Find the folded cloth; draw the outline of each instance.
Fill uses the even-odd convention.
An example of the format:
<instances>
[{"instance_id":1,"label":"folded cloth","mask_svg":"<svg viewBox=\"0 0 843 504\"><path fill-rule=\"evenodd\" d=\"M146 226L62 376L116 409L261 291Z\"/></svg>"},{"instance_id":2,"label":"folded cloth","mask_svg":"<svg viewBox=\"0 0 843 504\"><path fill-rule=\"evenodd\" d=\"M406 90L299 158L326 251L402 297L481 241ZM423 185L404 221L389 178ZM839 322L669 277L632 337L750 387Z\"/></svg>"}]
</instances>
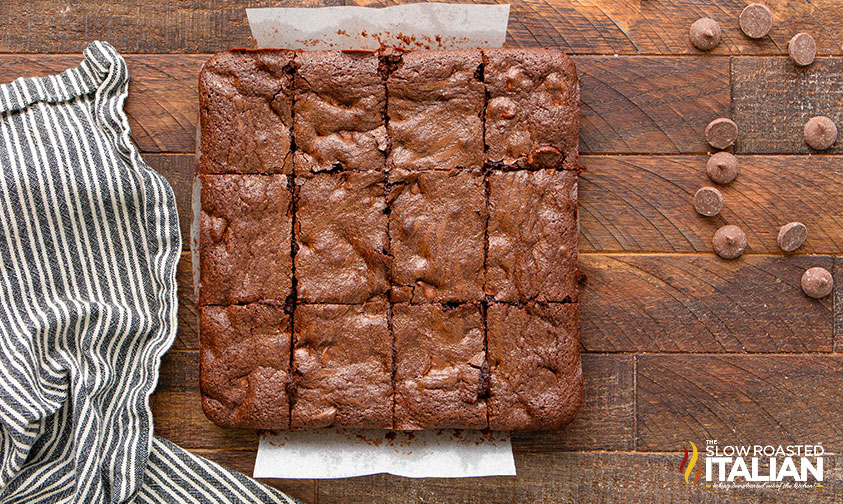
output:
<instances>
[{"instance_id":1,"label":"folded cloth","mask_svg":"<svg viewBox=\"0 0 843 504\"><path fill-rule=\"evenodd\" d=\"M107 43L95 42L87 47L83 63L58 75L41 78L22 78L0 87L0 383L0 502L204 502L296 502L283 494L153 436L149 397L157 382L160 359L175 338L177 305L175 273L181 245L175 198L167 182L145 164L130 139L128 121L123 109L129 79L125 60Z\"/></svg>"}]
</instances>

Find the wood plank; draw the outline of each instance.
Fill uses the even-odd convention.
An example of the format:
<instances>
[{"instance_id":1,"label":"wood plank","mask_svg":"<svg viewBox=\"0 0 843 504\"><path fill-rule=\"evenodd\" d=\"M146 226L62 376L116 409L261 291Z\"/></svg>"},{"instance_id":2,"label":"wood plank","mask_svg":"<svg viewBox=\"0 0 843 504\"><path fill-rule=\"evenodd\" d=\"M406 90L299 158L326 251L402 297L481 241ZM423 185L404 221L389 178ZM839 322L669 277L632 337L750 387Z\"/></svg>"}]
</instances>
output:
<instances>
[{"instance_id":1,"label":"wood plank","mask_svg":"<svg viewBox=\"0 0 843 504\"><path fill-rule=\"evenodd\" d=\"M462 479L414 479L383 475L368 476L351 479L320 480L317 487L319 504L359 502L434 504L460 502L465 504L506 503L628 503L635 504L700 503L705 504L734 503L750 503L837 502L843 494L839 484L843 463L842 456L826 456L824 462L826 486L810 489L716 489L686 484L679 469L683 453L578 452L564 453L515 453L518 476Z\"/></svg>"},{"instance_id":2,"label":"wood plank","mask_svg":"<svg viewBox=\"0 0 843 504\"><path fill-rule=\"evenodd\" d=\"M583 409L572 425L561 431L518 433L513 436L513 446L522 451L546 451L600 449L611 450L632 449L634 421L632 356L610 356L585 354L583 358L586 397ZM222 429L210 422L202 413L198 371L199 354L195 351L169 351L162 360L158 387L150 400L155 422L155 433L185 448L191 449L208 448L241 449L258 446L257 431Z\"/></svg>"},{"instance_id":3,"label":"wood plank","mask_svg":"<svg viewBox=\"0 0 843 504\"><path fill-rule=\"evenodd\" d=\"M822 443L826 451L839 452L843 446L843 425L839 421L843 408L843 396L839 392L843 384L843 355L733 355L719 356L697 355L641 355L637 362L637 406L638 450L674 450L690 441L712 439L721 444L775 444Z\"/></svg>"},{"instance_id":4,"label":"wood plank","mask_svg":"<svg viewBox=\"0 0 843 504\"><path fill-rule=\"evenodd\" d=\"M176 275L178 287L178 327L176 337L172 349L198 349L199 345L198 316L198 307L195 301L192 262L190 252L183 252L177 267Z\"/></svg>"},{"instance_id":5,"label":"wood plank","mask_svg":"<svg viewBox=\"0 0 843 504\"><path fill-rule=\"evenodd\" d=\"M708 352L712 353L741 352L830 352L833 343L832 300L830 296L820 300L809 299L801 291L801 276L805 269L814 266L831 267L832 258L825 256L806 256L784 257L749 255L733 261L722 260L713 255L584 254L580 256L580 266L588 278L580 292L581 314L581 344L586 351L605 352Z\"/></svg>"},{"instance_id":6,"label":"wood plank","mask_svg":"<svg viewBox=\"0 0 843 504\"><path fill-rule=\"evenodd\" d=\"M836 58L819 58L809 67L797 67L787 58L769 58L741 57L732 60L732 119L738 124L739 134L734 151L745 153L804 153L813 152L803 140L803 126L812 116L821 115L830 117L843 130L843 61ZM843 153L843 142L839 141L823 153Z\"/></svg>"},{"instance_id":7,"label":"wood plank","mask_svg":"<svg viewBox=\"0 0 843 504\"><path fill-rule=\"evenodd\" d=\"M256 445L254 448L242 450L214 449L190 449L191 452L229 468L243 473L249 476L253 473L254 463L257 451ZM307 479L260 479L258 481L282 491L306 504L317 503L316 491L317 480Z\"/></svg>"},{"instance_id":8,"label":"wood plank","mask_svg":"<svg viewBox=\"0 0 843 504\"><path fill-rule=\"evenodd\" d=\"M834 351L838 353L843 353L843 257L835 257L835 261L833 273L834 283L834 297L833 301L834 311Z\"/></svg>"},{"instance_id":9,"label":"wood plank","mask_svg":"<svg viewBox=\"0 0 843 504\"><path fill-rule=\"evenodd\" d=\"M197 74L209 55L125 55L130 77L129 94L125 104L133 139L142 152L194 152L198 111ZM0 82L7 82L22 76L32 77L54 74L76 65L82 60L81 54L68 55L0 55ZM6 17L0 16L5 21Z\"/></svg>"},{"instance_id":10,"label":"wood plank","mask_svg":"<svg viewBox=\"0 0 843 504\"><path fill-rule=\"evenodd\" d=\"M718 217L704 218L693 210L693 194L700 186L712 184L704 174L707 156L583 156L580 163L588 168L579 177L580 217L580 250L587 251L673 251L679 252L711 251L711 236L723 224L735 224L746 230L750 252L781 254L776 241L779 226L791 221L802 221L808 228L808 240L796 253L843 254L843 223L839 217L843 212L843 185L839 182L843 158L836 156L739 156L740 174L731 185L719 187L726 200L725 208Z\"/></svg>"}]
</instances>

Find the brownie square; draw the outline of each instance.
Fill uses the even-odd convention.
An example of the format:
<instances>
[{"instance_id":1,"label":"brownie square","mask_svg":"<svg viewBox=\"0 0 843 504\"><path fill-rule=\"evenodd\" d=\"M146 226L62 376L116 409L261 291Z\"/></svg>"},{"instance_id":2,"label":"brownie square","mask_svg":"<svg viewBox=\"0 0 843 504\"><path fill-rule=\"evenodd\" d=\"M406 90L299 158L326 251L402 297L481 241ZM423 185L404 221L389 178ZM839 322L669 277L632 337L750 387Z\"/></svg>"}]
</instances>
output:
<instances>
[{"instance_id":1,"label":"brownie square","mask_svg":"<svg viewBox=\"0 0 843 504\"><path fill-rule=\"evenodd\" d=\"M466 302L483 300L484 237L487 212L485 202L485 186L482 174L477 171L460 170L412 172L404 170L392 170L390 174L390 233L393 256L393 287L389 296L393 302Z\"/></svg>"},{"instance_id":2,"label":"brownie square","mask_svg":"<svg viewBox=\"0 0 843 504\"><path fill-rule=\"evenodd\" d=\"M384 120L386 93L382 79L378 72L379 62L377 54L333 51L303 51L297 57L294 133L297 149L294 162L296 174L300 174L331 170L383 170L388 145Z\"/></svg>"},{"instance_id":3,"label":"brownie square","mask_svg":"<svg viewBox=\"0 0 843 504\"><path fill-rule=\"evenodd\" d=\"M568 424L576 415L583 402L583 383L578 340L578 304L528 304L524 306L490 303L487 312L487 343L490 368L490 393L488 401L490 428L494 430L533 430L558 429Z\"/></svg>"},{"instance_id":4,"label":"brownie square","mask_svg":"<svg viewBox=\"0 0 843 504\"><path fill-rule=\"evenodd\" d=\"M577 267L577 173L572 171L541 170L535 171L492 172L488 178L489 188L488 252L486 271L486 292L497 300L509 302L546 301L577 301L576 271Z\"/></svg>"},{"instance_id":5,"label":"brownie square","mask_svg":"<svg viewBox=\"0 0 843 504\"><path fill-rule=\"evenodd\" d=\"M199 85L201 135L199 170L202 174L247 173L292 173L291 141L292 115L292 73L294 52L281 50L265 51L234 50L213 55L200 72Z\"/></svg>"},{"instance_id":6,"label":"brownie square","mask_svg":"<svg viewBox=\"0 0 843 504\"><path fill-rule=\"evenodd\" d=\"M286 389L289 379L290 355L290 327L289 318L280 307L263 304L249 304L230 306L204 306L200 308L200 333L201 341L200 376L203 410L210 420L223 427L266 429L285 429L289 427L289 404Z\"/></svg>"},{"instance_id":7,"label":"brownie square","mask_svg":"<svg viewBox=\"0 0 843 504\"><path fill-rule=\"evenodd\" d=\"M383 174L378 172L344 172L336 174L321 173L308 177L298 177L296 236L298 250L295 259L299 299L306 302L323 303L361 303L387 292L389 285L389 265L386 205Z\"/></svg>"},{"instance_id":8,"label":"brownie square","mask_svg":"<svg viewBox=\"0 0 843 504\"><path fill-rule=\"evenodd\" d=\"M392 340L387 321L387 303L382 301L358 305L297 305L294 316L294 400L291 423L292 428L350 427L365 428L392 428L393 389L392 384Z\"/></svg>"},{"instance_id":9,"label":"brownie square","mask_svg":"<svg viewBox=\"0 0 843 504\"><path fill-rule=\"evenodd\" d=\"M578 166L579 106L579 88L575 65L561 50L547 48L525 49L484 49L484 74L488 100L485 119L487 154L487 161L533 168L547 168L576 170Z\"/></svg>"},{"instance_id":10,"label":"brownie square","mask_svg":"<svg viewBox=\"0 0 843 504\"><path fill-rule=\"evenodd\" d=\"M200 248L200 304L240 304L266 300L283 303L291 292L292 282L290 194L287 189L287 175L203 175L201 179Z\"/></svg>"},{"instance_id":11,"label":"brownie square","mask_svg":"<svg viewBox=\"0 0 843 504\"><path fill-rule=\"evenodd\" d=\"M388 127L391 149L387 162L388 166L414 170L428 169L479 168L484 161L482 118L485 91L481 78L482 55L478 49L457 51L439 51L411 52L403 55L400 67L391 74L387 81L388 99Z\"/></svg>"},{"instance_id":12,"label":"brownie square","mask_svg":"<svg viewBox=\"0 0 843 504\"><path fill-rule=\"evenodd\" d=\"M419 305L395 304L392 321L395 340L395 430L408 430L439 428L466 428L481 429L487 427L486 402L488 371L485 354L483 321L479 307L471 303L453 308L446 308L439 304L423 304Z\"/></svg>"}]
</instances>

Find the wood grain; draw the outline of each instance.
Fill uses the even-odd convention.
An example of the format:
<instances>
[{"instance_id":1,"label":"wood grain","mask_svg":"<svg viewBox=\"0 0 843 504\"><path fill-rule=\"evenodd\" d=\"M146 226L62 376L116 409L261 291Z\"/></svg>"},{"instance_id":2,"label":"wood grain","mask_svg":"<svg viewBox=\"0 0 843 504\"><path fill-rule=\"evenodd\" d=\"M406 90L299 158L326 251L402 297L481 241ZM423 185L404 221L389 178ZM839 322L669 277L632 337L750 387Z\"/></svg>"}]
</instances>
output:
<instances>
[{"instance_id":1,"label":"wood grain","mask_svg":"<svg viewBox=\"0 0 843 504\"><path fill-rule=\"evenodd\" d=\"M834 351L838 353L843 353L843 258L839 257L835 257L835 261L833 273L834 285L833 301L834 311Z\"/></svg>"},{"instance_id":2,"label":"wood grain","mask_svg":"<svg viewBox=\"0 0 843 504\"><path fill-rule=\"evenodd\" d=\"M833 342L832 299L812 300L801 292L801 275L809 266L831 267L832 258L825 256L782 257L749 255L733 261L722 260L713 255L696 255L588 254L580 256L580 266L589 278L580 291L581 317L581 344L586 351L635 352L831 352Z\"/></svg>"},{"instance_id":3,"label":"wood grain","mask_svg":"<svg viewBox=\"0 0 843 504\"><path fill-rule=\"evenodd\" d=\"M830 117L843 131L843 61L837 58L819 58L809 67L796 67L788 58L776 58L740 57L732 60L732 119L738 124L739 134L734 151L745 153L802 153L815 152L803 140L803 125L813 116L822 115ZM843 141L839 141L823 153L843 153Z\"/></svg>"},{"instance_id":4,"label":"wood grain","mask_svg":"<svg viewBox=\"0 0 843 504\"><path fill-rule=\"evenodd\" d=\"M839 421L843 405L843 395L837 393L843 385L843 355L738 355L716 356L674 355L644 355L638 357L637 370L638 450L674 450L690 441L712 439L722 444L766 444L822 443L826 451L839 452L843 446L843 425Z\"/></svg>"},{"instance_id":5,"label":"wood grain","mask_svg":"<svg viewBox=\"0 0 843 504\"><path fill-rule=\"evenodd\" d=\"M580 163L588 169L579 176L580 215L580 250L587 251L673 251L679 252L711 251L711 238L719 227L726 224L739 225L747 234L750 253L782 254L776 243L778 228L789 221L801 221L808 227L808 240L796 253L843 254L843 192L841 158L830 156L739 156L740 174L732 184L719 187L726 200L725 207L719 216L708 218L697 215L693 208L693 194L700 186L712 184L704 173L707 156L583 156Z\"/></svg>"}]
</instances>

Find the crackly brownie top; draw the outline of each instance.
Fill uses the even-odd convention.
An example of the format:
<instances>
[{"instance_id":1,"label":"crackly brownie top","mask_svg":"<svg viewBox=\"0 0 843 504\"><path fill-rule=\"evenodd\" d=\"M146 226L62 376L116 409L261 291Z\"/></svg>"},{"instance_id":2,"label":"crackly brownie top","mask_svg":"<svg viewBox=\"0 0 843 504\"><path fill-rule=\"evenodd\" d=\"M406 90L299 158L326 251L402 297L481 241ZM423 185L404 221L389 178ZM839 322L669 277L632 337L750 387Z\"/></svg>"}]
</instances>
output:
<instances>
[{"instance_id":1,"label":"crackly brownie top","mask_svg":"<svg viewBox=\"0 0 843 504\"><path fill-rule=\"evenodd\" d=\"M296 307L294 319L294 345L295 397L291 422L292 428L347 427L392 428L392 340L387 321L387 304L383 302L372 302L361 305L300 305Z\"/></svg>"},{"instance_id":2,"label":"crackly brownie top","mask_svg":"<svg viewBox=\"0 0 843 504\"><path fill-rule=\"evenodd\" d=\"M386 93L381 77L378 72L379 59L376 54L332 51L306 51L298 54L295 84L296 108L294 134L297 148L295 165L297 174L330 170L383 170L387 143L384 118Z\"/></svg>"},{"instance_id":3,"label":"crackly brownie top","mask_svg":"<svg viewBox=\"0 0 843 504\"><path fill-rule=\"evenodd\" d=\"M391 191L389 196L391 209L390 220L390 232L394 262L391 299L396 302L456 302L479 301L483 300L484 232L486 217L484 178L480 172L459 170L414 172L394 169L390 174Z\"/></svg>"},{"instance_id":4,"label":"crackly brownie top","mask_svg":"<svg viewBox=\"0 0 843 504\"><path fill-rule=\"evenodd\" d=\"M267 300L283 303L291 292L292 278L290 250L291 244L291 225L290 200L286 175L206 175L201 178L200 252L200 304L236 304Z\"/></svg>"},{"instance_id":5,"label":"crackly brownie top","mask_svg":"<svg viewBox=\"0 0 843 504\"><path fill-rule=\"evenodd\" d=\"M522 171L493 172L489 176L488 254L486 268L486 293L494 296L496 300L511 302L544 301L577 301L576 271L577 267L577 173L570 171L544 170Z\"/></svg>"},{"instance_id":6,"label":"crackly brownie top","mask_svg":"<svg viewBox=\"0 0 843 504\"><path fill-rule=\"evenodd\" d=\"M199 78L201 136L200 144L201 154L199 173L290 173L292 169L291 143L292 113L292 63L295 54L291 51L255 51L239 50L216 54L204 65Z\"/></svg>"},{"instance_id":7,"label":"crackly brownie top","mask_svg":"<svg viewBox=\"0 0 843 504\"><path fill-rule=\"evenodd\" d=\"M250 304L230 306L201 306L200 326L201 342L201 388L203 396L203 407L207 415L220 425L247 428L277 428L288 425L289 409L286 388L289 376L290 342L290 329L289 318L280 307L262 304Z\"/></svg>"},{"instance_id":8,"label":"crackly brownie top","mask_svg":"<svg viewBox=\"0 0 843 504\"><path fill-rule=\"evenodd\" d=\"M323 173L297 179L298 188L296 234L298 249L295 259L299 299L307 302L332 303L362 303L376 296L384 295L389 288L389 265L386 205L384 194L384 175L378 172L343 172L339 173Z\"/></svg>"},{"instance_id":9,"label":"crackly brownie top","mask_svg":"<svg viewBox=\"0 0 843 504\"><path fill-rule=\"evenodd\" d=\"M570 422L582 404L583 387L578 338L578 304L528 304L524 306L490 303L487 312L487 342L491 375L490 394L488 403L490 428L496 430L519 429L556 429Z\"/></svg>"},{"instance_id":10,"label":"crackly brownie top","mask_svg":"<svg viewBox=\"0 0 843 504\"><path fill-rule=\"evenodd\" d=\"M407 169L477 168L484 162L482 120L485 90L480 75L482 60L480 50L451 51L411 52L403 55L400 66L390 74L387 83L388 95L389 136L392 143L387 165Z\"/></svg>"},{"instance_id":11,"label":"crackly brownie top","mask_svg":"<svg viewBox=\"0 0 843 504\"><path fill-rule=\"evenodd\" d=\"M484 76L489 98L486 110L486 142L488 146L488 161L534 168L552 168L577 169L579 125L579 89L575 66L563 52L554 49L537 48L533 49L484 49L485 68Z\"/></svg>"},{"instance_id":12,"label":"crackly brownie top","mask_svg":"<svg viewBox=\"0 0 843 504\"><path fill-rule=\"evenodd\" d=\"M456 427L465 428L487 428L485 399L488 371L485 354L483 322L479 305L469 304L452 308L435 303L414 305L398 304L394 305L392 322L395 339L395 428L401 430Z\"/></svg>"}]
</instances>

